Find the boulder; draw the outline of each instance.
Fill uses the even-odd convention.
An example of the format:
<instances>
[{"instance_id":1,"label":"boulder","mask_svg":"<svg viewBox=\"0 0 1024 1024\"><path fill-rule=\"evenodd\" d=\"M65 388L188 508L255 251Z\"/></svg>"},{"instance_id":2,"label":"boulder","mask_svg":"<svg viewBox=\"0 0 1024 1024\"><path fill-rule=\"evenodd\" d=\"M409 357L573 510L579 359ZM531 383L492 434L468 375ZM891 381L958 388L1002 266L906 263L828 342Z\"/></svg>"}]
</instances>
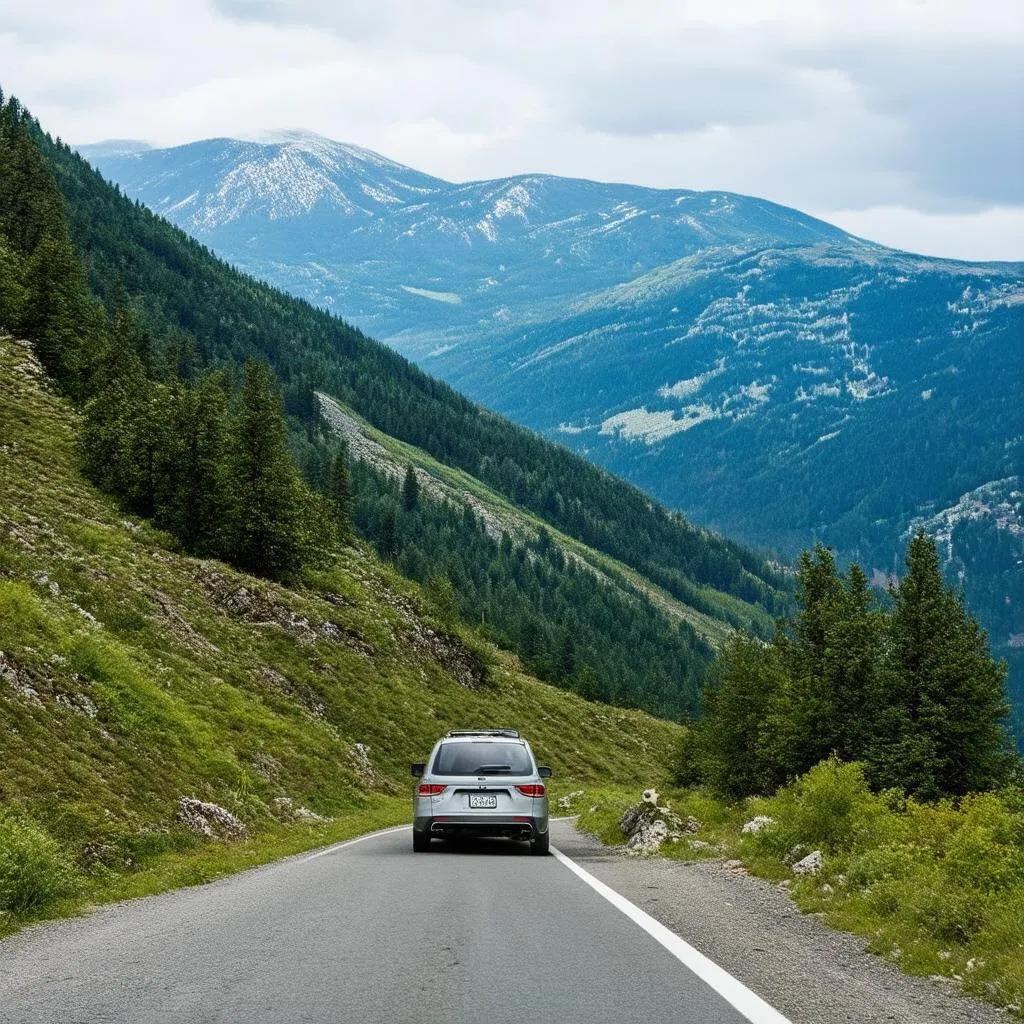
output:
<instances>
[{"instance_id":1,"label":"boulder","mask_svg":"<svg viewBox=\"0 0 1024 1024\"><path fill-rule=\"evenodd\" d=\"M206 838L215 838L222 837L235 838L244 836L247 830L245 824L228 810L216 804L185 796L179 798L177 816L191 832Z\"/></svg>"},{"instance_id":2,"label":"boulder","mask_svg":"<svg viewBox=\"0 0 1024 1024\"><path fill-rule=\"evenodd\" d=\"M645 790L641 803L626 809L619 822L620 828L627 837L626 847L628 852L635 855L656 853L664 842L679 840L685 832L695 832L701 825L696 819L689 818L685 821L668 806L659 806L655 790Z\"/></svg>"},{"instance_id":3,"label":"boulder","mask_svg":"<svg viewBox=\"0 0 1024 1024\"><path fill-rule=\"evenodd\" d=\"M803 875L808 874L813 875L817 875L820 871L823 864L823 853L819 850L815 850L802 859L792 865L792 870L794 874Z\"/></svg>"}]
</instances>

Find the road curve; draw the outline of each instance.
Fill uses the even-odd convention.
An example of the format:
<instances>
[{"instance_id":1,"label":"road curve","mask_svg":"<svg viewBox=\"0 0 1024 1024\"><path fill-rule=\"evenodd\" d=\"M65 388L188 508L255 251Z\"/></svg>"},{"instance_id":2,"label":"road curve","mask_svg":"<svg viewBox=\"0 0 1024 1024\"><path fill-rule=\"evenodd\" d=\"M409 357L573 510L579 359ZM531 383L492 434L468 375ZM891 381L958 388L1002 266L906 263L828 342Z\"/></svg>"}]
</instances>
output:
<instances>
[{"instance_id":1,"label":"road curve","mask_svg":"<svg viewBox=\"0 0 1024 1024\"><path fill-rule=\"evenodd\" d=\"M207 1024L327 1024L391 1022L490 1024L530 1021L585 1024L649 1021L653 1024L740 1024L748 1019L558 859L530 857L527 847L493 840L453 846L437 843L429 854L413 854L408 830L382 834L310 856L292 859L214 883L98 910L90 916L31 929L0 944L0 1019L7 1024Z\"/></svg>"}]
</instances>

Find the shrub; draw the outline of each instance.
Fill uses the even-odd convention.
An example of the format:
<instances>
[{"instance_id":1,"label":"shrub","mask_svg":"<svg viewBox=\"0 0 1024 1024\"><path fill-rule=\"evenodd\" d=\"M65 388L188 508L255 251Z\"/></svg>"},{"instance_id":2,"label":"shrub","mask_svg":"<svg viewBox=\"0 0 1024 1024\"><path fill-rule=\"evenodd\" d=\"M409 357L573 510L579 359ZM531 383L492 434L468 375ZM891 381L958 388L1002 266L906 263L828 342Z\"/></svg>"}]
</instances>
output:
<instances>
[{"instance_id":1,"label":"shrub","mask_svg":"<svg viewBox=\"0 0 1024 1024\"><path fill-rule=\"evenodd\" d=\"M38 912L54 902L75 892L79 881L76 870L53 839L31 819L9 812L0 811L0 911L19 913Z\"/></svg>"},{"instance_id":2,"label":"shrub","mask_svg":"<svg viewBox=\"0 0 1024 1024\"><path fill-rule=\"evenodd\" d=\"M819 848L828 853L848 851L867 844L876 831L882 817L888 813L885 803L871 792L860 763L844 763L832 757L820 763L765 803L764 813L774 818L778 825L759 834L757 843L768 852L783 854L794 846Z\"/></svg>"}]
</instances>

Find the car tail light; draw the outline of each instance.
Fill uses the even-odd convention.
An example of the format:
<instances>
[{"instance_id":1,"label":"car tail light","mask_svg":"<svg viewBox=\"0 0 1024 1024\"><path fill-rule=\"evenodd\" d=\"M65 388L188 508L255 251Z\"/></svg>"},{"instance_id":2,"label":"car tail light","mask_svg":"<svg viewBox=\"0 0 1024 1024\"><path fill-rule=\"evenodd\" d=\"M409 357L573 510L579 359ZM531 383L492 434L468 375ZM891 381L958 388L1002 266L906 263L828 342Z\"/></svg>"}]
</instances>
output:
<instances>
[{"instance_id":1,"label":"car tail light","mask_svg":"<svg viewBox=\"0 0 1024 1024\"><path fill-rule=\"evenodd\" d=\"M542 784L527 784L523 785L517 785L516 789L525 796L537 798L545 795L545 786Z\"/></svg>"},{"instance_id":2,"label":"car tail light","mask_svg":"<svg viewBox=\"0 0 1024 1024\"><path fill-rule=\"evenodd\" d=\"M422 783L418 786L417 793L420 796L437 796L445 792L448 786L439 784L434 784Z\"/></svg>"}]
</instances>

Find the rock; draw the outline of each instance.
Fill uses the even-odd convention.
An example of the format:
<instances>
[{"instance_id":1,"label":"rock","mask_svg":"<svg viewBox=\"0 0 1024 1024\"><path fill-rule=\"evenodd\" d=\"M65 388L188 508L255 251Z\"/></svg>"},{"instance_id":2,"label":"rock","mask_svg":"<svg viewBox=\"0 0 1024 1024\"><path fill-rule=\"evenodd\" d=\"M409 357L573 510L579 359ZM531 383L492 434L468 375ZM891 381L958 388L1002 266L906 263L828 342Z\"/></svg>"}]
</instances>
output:
<instances>
[{"instance_id":1,"label":"rock","mask_svg":"<svg viewBox=\"0 0 1024 1024\"><path fill-rule=\"evenodd\" d=\"M658 818L641 824L627 842L627 851L637 855L654 853L660 848L661 844L669 838L669 831L666 823Z\"/></svg>"},{"instance_id":2,"label":"rock","mask_svg":"<svg viewBox=\"0 0 1024 1024\"><path fill-rule=\"evenodd\" d=\"M361 780L366 784L373 784L376 780L376 774L369 757L370 746L357 741L350 750L354 767Z\"/></svg>"},{"instance_id":3,"label":"rock","mask_svg":"<svg viewBox=\"0 0 1024 1024\"><path fill-rule=\"evenodd\" d=\"M296 821L306 823L319 823L331 820L303 806L296 806L293 798L284 796L275 798L272 802L276 810L283 816L289 817Z\"/></svg>"},{"instance_id":4,"label":"rock","mask_svg":"<svg viewBox=\"0 0 1024 1024\"><path fill-rule=\"evenodd\" d=\"M15 692L21 698L36 706L44 706L38 690L34 684L39 682L28 669L20 665L0 650L0 681L6 682Z\"/></svg>"},{"instance_id":5,"label":"rock","mask_svg":"<svg viewBox=\"0 0 1024 1024\"><path fill-rule=\"evenodd\" d=\"M632 854L647 854L656 852L665 841L678 841L686 830L690 832L700 828L700 823L689 817L685 823L670 807L657 805L657 794L652 788L644 791L642 802L627 809L623 814L619 823L621 829L627 837L626 850Z\"/></svg>"},{"instance_id":6,"label":"rock","mask_svg":"<svg viewBox=\"0 0 1024 1024\"><path fill-rule=\"evenodd\" d=\"M775 819L766 815L758 815L743 825L740 832L745 835L756 835L771 826L775 824Z\"/></svg>"},{"instance_id":7,"label":"rock","mask_svg":"<svg viewBox=\"0 0 1024 1024\"><path fill-rule=\"evenodd\" d=\"M560 798L557 802L558 807L562 809L571 809L576 800L584 795L584 791L580 790L578 791L574 791Z\"/></svg>"},{"instance_id":8,"label":"rock","mask_svg":"<svg viewBox=\"0 0 1024 1024\"><path fill-rule=\"evenodd\" d=\"M799 844L792 847L783 858L784 863L791 866L797 861L806 855L808 849L804 846Z\"/></svg>"},{"instance_id":9,"label":"rock","mask_svg":"<svg viewBox=\"0 0 1024 1024\"><path fill-rule=\"evenodd\" d=\"M98 715L98 708L89 697L82 693L68 694L61 693L54 698L56 704L72 712L91 719L96 719Z\"/></svg>"},{"instance_id":10,"label":"rock","mask_svg":"<svg viewBox=\"0 0 1024 1024\"><path fill-rule=\"evenodd\" d=\"M235 838L244 836L247 831L245 824L228 810L218 805L182 795L178 802L178 817L190 831L206 838L217 838L221 836Z\"/></svg>"},{"instance_id":11,"label":"rock","mask_svg":"<svg viewBox=\"0 0 1024 1024\"><path fill-rule=\"evenodd\" d=\"M793 864L792 867L794 874L805 875L803 874L817 875L820 871L823 864L823 853L819 850L815 850L802 859Z\"/></svg>"}]
</instances>

